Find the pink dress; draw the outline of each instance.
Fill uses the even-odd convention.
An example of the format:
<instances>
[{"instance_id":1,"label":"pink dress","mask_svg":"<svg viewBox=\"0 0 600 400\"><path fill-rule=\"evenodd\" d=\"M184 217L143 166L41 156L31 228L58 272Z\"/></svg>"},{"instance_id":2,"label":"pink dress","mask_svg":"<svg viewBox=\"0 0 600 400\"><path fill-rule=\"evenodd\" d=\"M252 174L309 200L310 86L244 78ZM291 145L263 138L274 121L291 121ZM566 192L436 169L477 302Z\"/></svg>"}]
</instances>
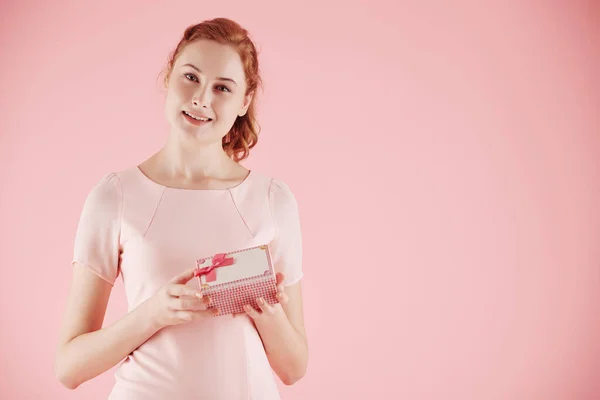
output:
<instances>
[{"instance_id":1,"label":"pink dress","mask_svg":"<svg viewBox=\"0 0 600 400\"><path fill-rule=\"evenodd\" d=\"M76 234L73 262L77 261L111 284L120 276L123 282L130 311L151 296L172 277L194 266L197 258L269 243L276 270L286 274L285 287L294 284L302 278L302 244L297 204L293 194L284 182L252 171L242 183L230 189L204 190L167 188L151 180L136 166L119 172L106 174L90 192L84 204ZM232 317L228 315L166 327L142 344L119 365L115 375L116 381L109 398L113 400L182 400L193 399L228 400L249 399L264 400L279 399L277 379L270 366L259 334L248 316ZM197 280L191 280L188 285L197 289Z\"/></svg>"}]
</instances>

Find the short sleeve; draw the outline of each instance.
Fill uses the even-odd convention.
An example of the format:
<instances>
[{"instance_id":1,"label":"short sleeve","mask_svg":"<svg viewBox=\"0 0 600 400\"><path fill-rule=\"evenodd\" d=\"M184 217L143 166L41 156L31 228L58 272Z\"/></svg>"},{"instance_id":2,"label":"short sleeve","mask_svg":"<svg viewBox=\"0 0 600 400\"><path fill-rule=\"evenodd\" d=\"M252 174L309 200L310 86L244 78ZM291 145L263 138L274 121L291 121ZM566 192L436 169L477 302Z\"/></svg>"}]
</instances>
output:
<instances>
[{"instance_id":1,"label":"short sleeve","mask_svg":"<svg viewBox=\"0 0 600 400\"><path fill-rule=\"evenodd\" d=\"M303 276L302 259L302 238L298 207L296 199L294 195L286 183L272 178L269 191L269 198L271 210L275 225L275 236L269 246L272 260L276 272L283 272L285 276L284 286L290 286L300 281Z\"/></svg>"},{"instance_id":2,"label":"short sleeve","mask_svg":"<svg viewBox=\"0 0 600 400\"><path fill-rule=\"evenodd\" d=\"M113 285L119 274L120 246L120 231L122 208L122 195L120 183L116 174L110 173L102 177L88 194L83 206L76 232L74 247L74 255L72 263L78 262L88 268L98 276Z\"/></svg>"}]
</instances>

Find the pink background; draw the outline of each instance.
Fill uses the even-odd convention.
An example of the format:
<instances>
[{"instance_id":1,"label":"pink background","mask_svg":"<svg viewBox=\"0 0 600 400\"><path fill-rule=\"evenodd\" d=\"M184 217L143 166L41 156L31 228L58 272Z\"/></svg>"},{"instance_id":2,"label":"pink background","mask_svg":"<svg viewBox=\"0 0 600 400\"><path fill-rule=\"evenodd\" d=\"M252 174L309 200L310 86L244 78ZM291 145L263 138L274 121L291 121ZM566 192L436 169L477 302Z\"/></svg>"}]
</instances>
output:
<instances>
[{"instance_id":1,"label":"pink background","mask_svg":"<svg viewBox=\"0 0 600 400\"><path fill-rule=\"evenodd\" d=\"M70 393L53 376L53 358L71 273L70 264L75 230L86 193L103 173L137 164L163 145L167 132L158 74L186 26L218 15L233 18L249 29L260 48L266 89L260 100L261 138L246 166L286 180L300 203L304 235L306 324L310 342L310 361L307 376L293 387L281 387L284 399L444 399L579 400L600 398L600 262L599 3L591 1L509 1L499 2L313 1L302 7L285 2L148 2L139 0L122 2L2 2L0 9L0 191L0 263L3 273L0 290L0 397L8 399L105 399L113 382L111 370ZM116 284L105 322L115 321L126 310L122 284Z\"/></svg>"}]
</instances>

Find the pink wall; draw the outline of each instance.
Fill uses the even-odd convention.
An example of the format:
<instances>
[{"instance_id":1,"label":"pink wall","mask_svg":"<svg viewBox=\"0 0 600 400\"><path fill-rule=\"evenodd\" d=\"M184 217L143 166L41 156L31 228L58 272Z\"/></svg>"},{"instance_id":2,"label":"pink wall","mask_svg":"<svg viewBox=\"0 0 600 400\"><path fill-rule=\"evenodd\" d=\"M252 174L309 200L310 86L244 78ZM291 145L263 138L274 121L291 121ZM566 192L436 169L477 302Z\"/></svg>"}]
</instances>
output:
<instances>
[{"instance_id":1,"label":"pink wall","mask_svg":"<svg viewBox=\"0 0 600 400\"><path fill-rule=\"evenodd\" d=\"M246 165L286 180L296 193L301 209L305 242L305 307L311 357L307 376L294 387L281 387L285 399L362 398L428 400L579 400L600 398L600 256L599 3L570 1L439 2L371 1L314 1L310 7L290 6L288 2L190 2L137 2L3 2L0 6L0 191L0 263L3 273L0 291L0 397L8 399L105 399L113 381L112 370L70 393L55 380L52 368L55 346L70 279L73 238L82 203L92 184L105 172L134 165L158 149L166 139L166 125L156 76L186 25L220 15L236 19L250 30L260 46L266 91L260 102L263 129L260 143ZM111 323L126 309L120 282L114 291L106 321Z\"/></svg>"}]
</instances>

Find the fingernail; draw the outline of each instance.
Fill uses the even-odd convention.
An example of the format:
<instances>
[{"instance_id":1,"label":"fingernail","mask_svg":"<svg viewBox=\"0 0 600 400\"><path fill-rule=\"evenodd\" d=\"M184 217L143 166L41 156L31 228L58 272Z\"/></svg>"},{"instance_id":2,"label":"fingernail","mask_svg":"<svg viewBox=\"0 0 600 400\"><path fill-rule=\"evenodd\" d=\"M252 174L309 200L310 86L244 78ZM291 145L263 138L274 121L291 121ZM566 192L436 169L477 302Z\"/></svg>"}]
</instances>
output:
<instances>
[{"instance_id":1,"label":"fingernail","mask_svg":"<svg viewBox=\"0 0 600 400\"><path fill-rule=\"evenodd\" d=\"M264 300L261 296L261 298L257 298L259 299L257 300L259 304L264 304Z\"/></svg>"},{"instance_id":2,"label":"fingernail","mask_svg":"<svg viewBox=\"0 0 600 400\"><path fill-rule=\"evenodd\" d=\"M195 296L199 298L202 298L203 297L202 293L195 293Z\"/></svg>"}]
</instances>

